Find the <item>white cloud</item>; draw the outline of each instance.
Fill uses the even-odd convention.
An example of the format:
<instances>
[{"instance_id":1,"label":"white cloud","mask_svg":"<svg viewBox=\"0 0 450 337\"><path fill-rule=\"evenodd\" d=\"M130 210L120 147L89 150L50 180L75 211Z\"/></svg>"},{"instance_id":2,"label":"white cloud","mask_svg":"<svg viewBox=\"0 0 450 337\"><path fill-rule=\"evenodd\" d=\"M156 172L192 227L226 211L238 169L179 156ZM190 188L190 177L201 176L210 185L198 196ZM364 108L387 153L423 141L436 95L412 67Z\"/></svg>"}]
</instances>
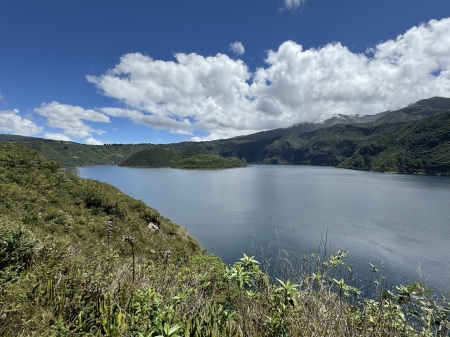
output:
<instances>
[{"instance_id":1,"label":"white cloud","mask_svg":"<svg viewBox=\"0 0 450 337\"><path fill-rule=\"evenodd\" d=\"M124 55L118 65L102 76L96 77L88 75L88 80L102 90L106 95L120 100L129 109L102 109L101 111L112 116L122 116L158 129L165 128L173 131L180 130L191 133L194 129L207 130L213 129L218 126L231 129L244 129L246 124L239 114L247 109L248 83L251 75L243 62L239 60L234 60L223 54L207 57L195 54L175 54L176 62L155 60L138 53Z\"/></svg>"},{"instance_id":2,"label":"white cloud","mask_svg":"<svg viewBox=\"0 0 450 337\"><path fill-rule=\"evenodd\" d=\"M284 0L284 4L285 8L290 9L296 9L298 8L306 2L306 0Z\"/></svg>"},{"instance_id":3,"label":"white cloud","mask_svg":"<svg viewBox=\"0 0 450 337\"><path fill-rule=\"evenodd\" d=\"M126 118L159 129L167 129L172 132L193 133L197 131L207 132L207 139L225 138L294 124L305 121L322 120L336 114L373 114L389 109L399 108L423 98L434 96L450 96L450 18L416 26L394 39L381 43L365 54L355 54L339 43L329 44L319 48L304 50L301 45L293 41L287 41L281 44L278 49L267 53L266 66L251 73L242 60L235 60L222 54L207 57L196 54L176 54L174 61L156 60L138 53L124 55L116 66L101 76L87 76L88 81L94 84L106 95L120 101L124 109L105 108L100 110L105 120L107 115Z\"/></svg>"},{"instance_id":4,"label":"white cloud","mask_svg":"<svg viewBox=\"0 0 450 337\"><path fill-rule=\"evenodd\" d=\"M243 55L245 53L245 49L242 43L238 41L231 43L230 44L230 49L234 54L239 55Z\"/></svg>"},{"instance_id":5,"label":"white cloud","mask_svg":"<svg viewBox=\"0 0 450 337\"><path fill-rule=\"evenodd\" d=\"M10 110L0 111L0 131L14 134L19 135L28 136L32 136L37 134L41 132L42 128L38 126L32 121L28 119L21 117L18 109Z\"/></svg>"},{"instance_id":6,"label":"white cloud","mask_svg":"<svg viewBox=\"0 0 450 337\"><path fill-rule=\"evenodd\" d=\"M90 145L103 145L103 142L92 137L90 137L85 140L85 144Z\"/></svg>"},{"instance_id":7,"label":"white cloud","mask_svg":"<svg viewBox=\"0 0 450 337\"><path fill-rule=\"evenodd\" d=\"M106 107L98 109L102 112L107 115L114 117L120 117L130 119L136 123L146 125L152 128L161 130L163 129L167 129L171 130L175 128L176 129L180 123L180 121L178 121L172 116L166 116L150 113L146 113L138 110L132 109L126 109L110 107ZM189 122L186 118L183 124L182 122L181 124L188 128Z\"/></svg>"},{"instance_id":8,"label":"white cloud","mask_svg":"<svg viewBox=\"0 0 450 337\"><path fill-rule=\"evenodd\" d=\"M172 130L174 131L170 131L170 133L175 134L184 135L188 135L193 136L193 133L191 132L189 132L181 130Z\"/></svg>"},{"instance_id":9,"label":"white cloud","mask_svg":"<svg viewBox=\"0 0 450 337\"><path fill-rule=\"evenodd\" d=\"M48 132L44 134L44 138L53 140L64 141L71 141L73 140L69 137L61 133L48 133Z\"/></svg>"},{"instance_id":10,"label":"white cloud","mask_svg":"<svg viewBox=\"0 0 450 337\"><path fill-rule=\"evenodd\" d=\"M62 129L65 136L83 138L90 137L92 133L103 134L104 131L92 128L83 121L98 122L110 122L109 116L93 110L87 110L81 107L63 104L56 102L52 102L50 103L43 103L40 108L35 108L34 112L39 114L47 118L47 125L51 127Z\"/></svg>"}]
</instances>

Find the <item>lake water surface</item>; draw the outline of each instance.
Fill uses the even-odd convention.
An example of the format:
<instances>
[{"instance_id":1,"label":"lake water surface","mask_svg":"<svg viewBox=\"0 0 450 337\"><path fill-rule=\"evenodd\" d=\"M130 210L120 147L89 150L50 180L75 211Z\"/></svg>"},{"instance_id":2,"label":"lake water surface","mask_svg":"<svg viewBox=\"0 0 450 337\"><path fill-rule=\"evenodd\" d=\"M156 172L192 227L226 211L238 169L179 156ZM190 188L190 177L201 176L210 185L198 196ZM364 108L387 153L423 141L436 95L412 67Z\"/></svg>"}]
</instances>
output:
<instances>
[{"instance_id":1,"label":"lake water surface","mask_svg":"<svg viewBox=\"0 0 450 337\"><path fill-rule=\"evenodd\" d=\"M244 253L264 253L265 258L286 250L294 260L318 251L325 240L332 251L341 248L349 251L349 261L357 274L366 275L370 270L369 263L376 264L389 281L406 283L421 280L438 292L443 293L450 290L450 178L414 175L381 174L324 167L256 165L240 169L218 170L181 170L166 168L145 169L110 166L79 167L80 175L109 183L158 210L162 215L183 226L198 239L205 249L221 257L223 261L229 264L236 262Z\"/></svg>"}]
</instances>

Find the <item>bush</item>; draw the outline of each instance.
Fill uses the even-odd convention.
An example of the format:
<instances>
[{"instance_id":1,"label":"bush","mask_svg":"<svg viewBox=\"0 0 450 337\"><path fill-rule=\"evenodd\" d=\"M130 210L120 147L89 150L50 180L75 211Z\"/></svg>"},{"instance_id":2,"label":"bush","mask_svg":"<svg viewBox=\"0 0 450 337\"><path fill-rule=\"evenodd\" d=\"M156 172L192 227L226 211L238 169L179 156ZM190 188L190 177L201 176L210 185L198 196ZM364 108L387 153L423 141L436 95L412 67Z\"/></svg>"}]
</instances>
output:
<instances>
[{"instance_id":1,"label":"bush","mask_svg":"<svg viewBox=\"0 0 450 337\"><path fill-rule=\"evenodd\" d=\"M25 269L33 263L35 252L36 242L31 232L23 228L22 226L1 220L0 221L0 272L7 270L19 273Z\"/></svg>"}]
</instances>

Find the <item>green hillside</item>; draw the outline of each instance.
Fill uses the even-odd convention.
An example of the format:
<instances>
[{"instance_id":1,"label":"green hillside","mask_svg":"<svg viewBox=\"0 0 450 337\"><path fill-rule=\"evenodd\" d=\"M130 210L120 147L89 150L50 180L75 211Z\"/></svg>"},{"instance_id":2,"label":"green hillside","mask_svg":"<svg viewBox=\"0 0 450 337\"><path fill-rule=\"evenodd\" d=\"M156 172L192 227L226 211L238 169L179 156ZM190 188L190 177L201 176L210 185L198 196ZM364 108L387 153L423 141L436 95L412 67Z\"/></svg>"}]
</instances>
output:
<instances>
[{"instance_id":1,"label":"green hillside","mask_svg":"<svg viewBox=\"0 0 450 337\"><path fill-rule=\"evenodd\" d=\"M395 132L374 137L367 141L349 158L338 165L341 167L355 169L369 170L383 172L418 173L440 175L450 175L450 111L412 122L403 124L401 128Z\"/></svg>"},{"instance_id":2,"label":"green hillside","mask_svg":"<svg viewBox=\"0 0 450 337\"><path fill-rule=\"evenodd\" d=\"M128 266L131 254L130 244L122 239L127 236L133 237L134 254L139 257L142 269L144 261L148 266L163 260L165 251L171 251L171 262L184 261L194 254L201 253L201 249L195 239L189 236L184 229L161 216L157 211L123 193L114 187L97 181L78 178L76 169L62 170L56 161L47 161L35 151L25 147L2 145L0 149L0 304L0 336L29 336L34 330L41 336L50 336L54 325L61 321L74 325L78 315L82 315L83 325L95 325L100 316L95 317L100 301L105 301L108 291L121 286L116 282L131 283L132 271ZM148 227L149 222L158 228L153 231Z\"/></svg>"},{"instance_id":3,"label":"green hillside","mask_svg":"<svg viewBox=\"0 0 450 337\"><path fill-rule=\"evenodd\" d=\"M450 98L434 97L429 99L421 100L404 108L369 116L348 116L338 115L320 123L301 123L288 128L271 130L234 138L204 142L183 142L175 144L154 145L150 144L126 145L112 144L99 146L8 135L0 135L0 142L20 144L38 150L46 159L58 161L62 166L73 166L111 164L118 164L131 167L176 167L180 160L201 154L214 154L226 158L236 157L250 163L312 165L338 166L347 168L385 172L422 173L448 175L448 159L445 152L449 142L445 135L450 126L444 116L440 122L439 129L435 127L433 116L450 110ZM423 144L429 138L438 140L440 144ZM417 152L413 145L409 145L409 150L404 144L416 144ZM392 137L401 134L403 138Z\"/></svg>"},{"instance_id":4,"label":"green hillside","mask_svg":"<svg viewBox=\"0 0 450 337\"><path fill-rule=\"evenodd\" d=\"M208 152L205 147L200 144L192 143L180 143L156 147L149 149L137 152L122 162L120 166L137 167L167 167L187 169L221 169L241 167L246 167L245 162L235 157L227 158L214 154Z\"/></svg>"},{"instance_id":5,"label":"green hillside","mask_svg":"<svg viewBox=\"0 0 450 337\"><path fill-rule=\"evenodd\" d=\"M176 165L177 168L188 169L224 169L231 168L246 167L246 163L236 157L226 158L213 154L201 154L194 156L190 157L180 160Z\"/></svg>"},{"instance_id":6,"label":"green hillside","mask_svg":"<svg viewBox=\"0 0 450 337\"><path fill-rule=\"evenodd\" d=\"M421 120L425 124L434 122L429 117L450 110L450 98L435 97L426 100L422 100L400 110L381 113L375 116L356 116L336 117L319 124L300 124L290 128L274 130L226 140L212 142L211 147L213 152L226 156L236 156L240 158L245 158L247 162L252 162L272 164L291 164L337 166L386 172L389 165L351 165L347 160L373 139L384 139L384 147L396 147L389 136L401 132L403 128L408 127ZM438 164L433 170L428 170L427 173L448 175L449 173L444 166ZM440 163L443 159L436 151L428 155L426 160L431 163ZM418 173L424 172L418 167L417 171L412 168L408 171L401 172ZM439 132L450 127L445 120ZM447 146L448 140L443 136L441 147ZM433 128L432 126L425 137L432 136ZM380 157L381 162L384 157Z\"/></svg>"},{"instance_id":7,"label":"green hillside","mask_svg":"<svg viewBox=\"0 0 450 337\"><path fill-rule=\"evenodd\" d=\"M312 254L303 259L303 265L295 266L284 259L276 262L285 272L281 279L272 279L253 256L245 255L232 266L225 266L218 258L204 254L196 241L183 230L146 205L101 182L79 178L76 169L62 170L56 161L47 161L33 150L8 144L0 147L0 335L6 337L45 336L106 336L167 337L187 336L208 337L231 336L335 336L339 337L366 336L447 336L450 331L450 303L443 298L436 302L422 283L398 287L394 290L383 288L383 278L372 265L373 279L357 287L352 284L352 268L345 264L347 253L340 249L334 255ZM370 291L375 297L365 297Z\"/></svg>"},{"instance_id":8,"label":"green hillside","mask_svg":"<svg viewBox=\"0 0 450 337\"><path fill-rule=\"evenodd\" d=\"M129 157L120 163L120 166L137 167L172 167L182 158L180 153L167 149L160 147L155 147L153 148L139 151Z\"/></svg>"},{"instance_id":9,"label":"green hillside","mask_svg":"<svg viewBox=\"0 0 450 337\"><path fill-rule=\"evenodd\" d=\"M115 165L120 163L133 154L139 151L146 149L151 148L152 144L119 144L97 145L88 145L65 141L58 141L38 138L10 135L0 134L0 143L10 143L28 147L36 150L43 155L45 159L58 161L63 166L79 166L102 165Z\"/></svg>"},{"instance_id":10,"label":"green hillside","mask_svg":"<svg viewBox=\"0 0 450 337\"><path fill-rule=\"evenodd\" d=\"M197 143L189 142L182 142L184 143L173 144L154 146L149 149L138 151L119 164L120 166L137 167L177 167L180 160L201 154L207 154L208 152L205 147Z\"/></svg>"}]
</instances>

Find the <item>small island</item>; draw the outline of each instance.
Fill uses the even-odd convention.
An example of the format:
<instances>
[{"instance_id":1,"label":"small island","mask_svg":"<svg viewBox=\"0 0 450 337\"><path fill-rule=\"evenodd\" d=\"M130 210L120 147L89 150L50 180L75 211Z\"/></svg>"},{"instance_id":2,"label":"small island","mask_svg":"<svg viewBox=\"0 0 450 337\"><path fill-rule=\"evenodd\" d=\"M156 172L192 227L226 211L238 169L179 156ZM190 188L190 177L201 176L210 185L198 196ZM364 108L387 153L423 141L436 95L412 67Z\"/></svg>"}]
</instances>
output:
<instances>
[{"instance_id":1,"label":"small island","mask_svg":"<svg viewBox=\"0 0 450 337\"><path fill-rule=\"evenodd\" d=\"M121 163L119 166L130 167L149 167L147 168L167 167L181 169L222 169L246 167L247 165L245 159L240 159L236 157L225 157L212 153L208 153L206 149L198 146L188 146L187 148L177 149L166 149L158 147L154 147L149 149L143 150L133 154Z\"/></svg>"},{"instance_id":2,"label":"small island","mask_svg":"<svg viewBox=\"0 0 450 337\"><path fill-rule=\"evenodd\" d=\"M246 162L236 157L231 157L227 158L214 154L200 154L180 160L174 167L184 169L225 169L232 168L247 167Z\"/></svg>"}]
</instances>

